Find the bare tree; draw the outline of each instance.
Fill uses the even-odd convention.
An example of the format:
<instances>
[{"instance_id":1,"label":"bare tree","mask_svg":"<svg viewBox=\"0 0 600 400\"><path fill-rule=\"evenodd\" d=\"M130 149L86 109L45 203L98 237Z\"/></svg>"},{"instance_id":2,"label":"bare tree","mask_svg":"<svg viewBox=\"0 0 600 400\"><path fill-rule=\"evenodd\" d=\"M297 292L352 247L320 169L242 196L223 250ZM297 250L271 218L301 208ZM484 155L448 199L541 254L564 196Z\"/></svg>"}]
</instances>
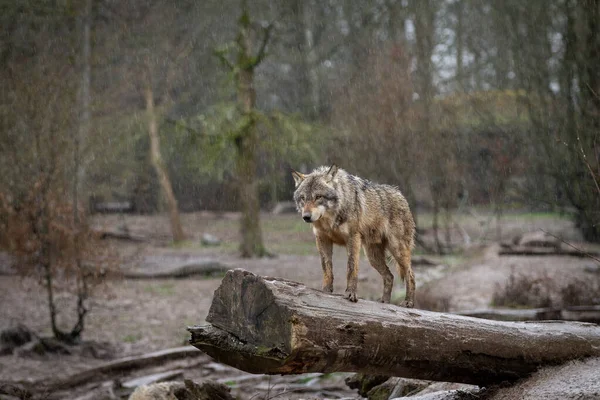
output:
<instances>
[{"instance_id":1,"label":"bare tree","mask_svg":"<svg viewBox=\"0 0 600 400\"><path fill-rule=\"evenodd\" d=\"M12 56L7 62L7 72L11 78L6 88L12 99L11 108L12 118L0 107L0 118L8 123L0 136L3 165L0 195L0 246L18 258L19 273L36 276L47 292L50 323L53 334L57 339L71 343L80 340L84 327L84 321L88 311L86 304L91 288L100 276L95 266L103 264L107 267L105 249L96 239L86 223L84 212L68 196L69 188L76 194L77 181L70 177L78 172L76 164L78 139L71 133L78 130L80 121L72 110L77 108L79 80L70 78L79 76L77 69L65 60L64 54L72 50L70 41L45 39L50 35L59 33L66 34L65 29L43 20L32 35L31 45L45 44L28 63ZM75 318L71 329L63 330L58 317L59 311L54 294L59 283L74 289L76 296Z\"/></svg>"},{"instance_id":2,"label":"bare tree","mask_svg":"<svg viewBox=\"0 0 600 400\"><path fill-rule=\"evenodd\" d=\"M546 176L554 179L556 190L575 210L575 222L587 240L598 242L600 237L600 198L597 194L599 184L595 173L600 167L600 96L600 73L597 67L600 62L600 25L597 20L600 13L600 1L574 1L568 0L545 3L503 3L502 12L507 16L512 48L518 61L515 66L518 84L523 90L519 98L526 108L531 125L531 146L536 160L546 172ZM557 50L551 36L556 32L560 33L561 41L560 46ZM539 15L534 22L521 16L530 14Z\"/></svg>"}]
</instances>

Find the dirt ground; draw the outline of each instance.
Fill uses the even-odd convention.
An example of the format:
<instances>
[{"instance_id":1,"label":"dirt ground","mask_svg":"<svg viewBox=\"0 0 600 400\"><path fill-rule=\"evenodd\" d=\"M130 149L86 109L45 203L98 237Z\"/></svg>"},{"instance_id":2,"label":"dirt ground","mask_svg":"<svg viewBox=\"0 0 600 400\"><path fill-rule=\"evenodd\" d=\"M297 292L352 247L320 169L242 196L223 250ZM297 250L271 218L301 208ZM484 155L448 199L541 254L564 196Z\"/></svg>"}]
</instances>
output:
<instances>
[{"instance_id":1,"label":"dirt ground","mask_svg":"<svg viewBox=\"0 0 600 400\"><path fill-rule=\"evenodd\" d=\"M310 287L321 288L321 269L310 227L295 215L274 216L265 214L262 219L266 246L277 255L273 258L257 259L239 259L236 255L238 237L237 214L192 213L183 215L184 229L191 239L183 245L175 247L169 244L168 222L164 216L97 216L95 226L107 228L124 228L147 239L144 243L111 240L111 245L119 253L123 270L138 270L168 263L211 259L234 268L243 268L261 275L277 276L303 283ZM86 320L84 340L104 344L114 358L185 345L189 337L185 326L204 323L212 300L213 293L220 283L218 278L201 278L142 280L111 280L99 289L90 303L90 312ZM594 261L576 257L547 257L497 256L498 245L488 217L472 216L458 219L462 234L454 230L453 237L465 250L449 256L426 256L442 266L415 266L417 285L417 306L419 289L426 286L430 292L449 299L451 310L467 310L489 307L492 294L497 284L503 283L512 271L546 274L559 283L575 277L586 279L591 275L584 269ZM0 330L22 323L40 335L50 335L46 293L35 280L14 275L0 275ZM48 358L26 358L10 355L0 357L0 380L13 382L55 378L58 374L73 373L107 361L90 357L61 355ZM550 215L527 215L508 215L502 222L502 238L542 228L577 244L580 239L570 220ZM375 299L381 296L381 279L375 270L369 266L363 255L361 259L358 294L361 299ZM334 291L341 292L345 289L345 250L337 247L334 254ZM59 309L67 310L74 305L74 296L59 291L57 298ZM203 233L213 234L223 241L219 247L206 247L199 244ZM357 396L355 392L341 389L341 375L331 377L338 394ZM69 313L62 311L58 319L62 326L70 326ZM393 298L403 297L403 284L396 282ZM242 372L223 369L220 376L243 376ZM256 392L243 390L238 394L241 398L250 398ZM250 387L263 385L268 379L264 377ZM191 372L185 376L199 376Z\"/></svg>"}]
</instances>

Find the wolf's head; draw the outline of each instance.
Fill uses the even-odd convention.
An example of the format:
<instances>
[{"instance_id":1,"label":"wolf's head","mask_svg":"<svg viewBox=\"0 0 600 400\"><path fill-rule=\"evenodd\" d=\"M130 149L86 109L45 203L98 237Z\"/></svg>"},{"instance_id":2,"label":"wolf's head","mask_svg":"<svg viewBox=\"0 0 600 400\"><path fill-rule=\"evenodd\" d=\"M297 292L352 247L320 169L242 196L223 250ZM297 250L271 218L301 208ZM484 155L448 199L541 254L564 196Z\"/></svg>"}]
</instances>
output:
<instances>
[{"instance_id":1,"label":"wolf's head","mask_svg":"<svg viewBox=\"0 0 600 400\"><path fill-rule=\"evenodd\" d=\"M329 211L334 209L338 203L338 195L334 185L334 179L338 171L338 167L335 164L330 167L321 167L306 175L296 171L292 171L296 187L294 194L294 198L297 208L305 222L310 223L318 220Z\"/></svg>"}]
</instances>

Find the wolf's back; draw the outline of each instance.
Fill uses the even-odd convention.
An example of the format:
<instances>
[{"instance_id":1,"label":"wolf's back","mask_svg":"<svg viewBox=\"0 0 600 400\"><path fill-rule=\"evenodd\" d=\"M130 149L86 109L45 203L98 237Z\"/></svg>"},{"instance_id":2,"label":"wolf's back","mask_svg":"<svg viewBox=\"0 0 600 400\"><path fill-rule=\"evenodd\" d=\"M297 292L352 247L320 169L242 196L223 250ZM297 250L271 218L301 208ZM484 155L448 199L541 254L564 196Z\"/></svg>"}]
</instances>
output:
<instances>
[{"instance_id":1,"label":"wolf's back","mask_svg":"<svg viewBox=\"0 0 600 400\"><path fill-rule=\"evenodd\" d=\"M365 212L369 217L378 219L383 218L395 222L394 226L398 225L401 232L395 232L402 235L405 243L409 243L412 249L414 245L415 223L408 203L406 199L398 188L390 185L370 183L369 187L364 191L365 205Z\"/></svg>"}]
</instances>

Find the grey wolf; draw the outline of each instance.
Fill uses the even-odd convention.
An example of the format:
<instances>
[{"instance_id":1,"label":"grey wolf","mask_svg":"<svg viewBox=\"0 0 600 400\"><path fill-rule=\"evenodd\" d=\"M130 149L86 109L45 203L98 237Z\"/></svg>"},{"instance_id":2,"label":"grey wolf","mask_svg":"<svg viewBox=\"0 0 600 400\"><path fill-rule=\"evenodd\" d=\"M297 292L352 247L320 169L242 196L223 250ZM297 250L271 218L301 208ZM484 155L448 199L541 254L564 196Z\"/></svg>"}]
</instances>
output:
<instances>
[{"instance_id":1,"label":"grey wolf","mask_svg":"<svg viewBox=\"0 0 600 400\"><path fill-rule=\"evenodd\" d=\"M380 301L386 303L390 301L394 278L386 263L386 250L390 253L396 264L399 275L406 283L406 296L402 305L406 307L414 307L415 281L411 265L411 252L414 245L415 224L408 203L397 187L375 183L350 174L334 165L318 167L308 175L292 170L296 187L294 198L297 208L305 222L311 222L321 260L323 272L323 292L333 292L332 250L334 244L345 246L348 254L346 298L354 303L358 300L356 295L360 250L363 246L370 264L381 274L383 281L383 294Z\"/></svg>"}]
</instances>

